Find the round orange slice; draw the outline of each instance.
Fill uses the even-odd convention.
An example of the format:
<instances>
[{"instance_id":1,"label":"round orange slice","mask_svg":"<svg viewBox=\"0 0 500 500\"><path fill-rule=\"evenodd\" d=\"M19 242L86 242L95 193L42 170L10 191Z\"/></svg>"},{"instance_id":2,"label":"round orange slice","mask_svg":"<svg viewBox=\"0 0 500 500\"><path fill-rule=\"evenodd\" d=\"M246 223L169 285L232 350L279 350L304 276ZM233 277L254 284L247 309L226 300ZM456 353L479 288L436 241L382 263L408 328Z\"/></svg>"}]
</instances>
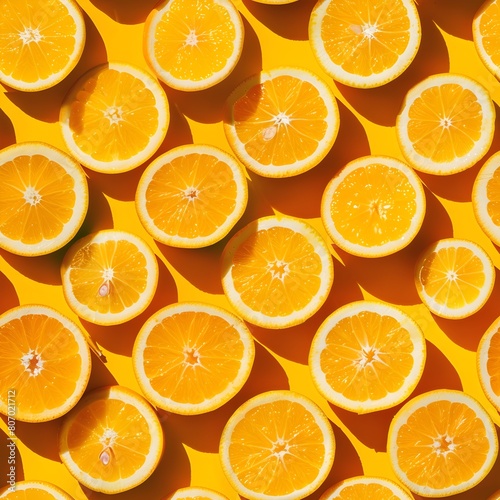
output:
<instances>
[{"instance_id":1,"label":"round orange slice","mask_svg":"<svg viewBox=\"0 0 500 500\"><path fill-rule=\"evenodd\" d=\"M90 377L91 365L90 351L84 333L75 323L54 309L41 305L22 305L4 312L0 317L0 412L19 421L32 422L41 422L56 419L71 410L83 395Z\"/></svg>"},{"instance_id":2,"label":"round orange slice","mask_svg":"<svg viewBox=\"0 0 500 500\"><path fill-rule=\"evenodd\" d=\"M45 481L31 480L17 481L14 486L5 487L0 490L0 499L5 500L73 500L73 498L60 488L55 485Z\"/></svg>"},{"instance_id":3,"label":"round orange slice","mask_svg":"<svg viewBox=\"0 0 500 500\"><path fill-rule=\"evenodd\" d=\"M291 500L302 499L314 492L324 481L331 470L335 453L335 442L331 424L322 410L307 397L292 391L279 390L262 393L248 400L234 412L228 421L222 433L219 452L224 472L231 485L241 496L255 500L286 499Z\"/></svg>"},{"instance_id":4,"label":"round orange slice","mask_svg":"<svg viewBox=\"0 0 500 500\"><path fill-rule=\"evenodd\" d=\"M383 156L366 156L350 162L329 182L324 192L321 204L321 217L326 230L335 244L351 254L366 257L378 257L395 253L409 244L417 234L423 222L426 206L425 195L421 181L411 168L397 159Z\"/></svg>"},{"instance_id":5,"label":"round orange slice","mask_svg":"<svg viewBox=\"0 0 500 500\"><path fill-rule=\"evenodd\" d=\"M500 317L493 322L483 335L479 344L476 355L479 379L483 390L488 399L495 407L500 412Z\"/></svg>"},{"instance_id":6,"label":"round orange slice","mask_svg":"<svg viewBox=\"0 0 500 500\"><path fill-rule=\"evenodd\" d=\"M213 244L225 237L244 213L248 198L248 188L244 170L235 158L220 149L210 145L191 144L174 148L150 163L141 177L136 193L136 208L141 222L151 236L162 243L177 247L198 248Z\"/></svg>"},{"instance_id":7,"label":"round orange slice","mask_svg":"<svg viewBox=\"0 0 500 500\"><path fill-rule=\"evenodd\" d=\"M337 104L331 88L316 75L304 69L284 67L262 72L248 79L238 86L229 97L226 104L226 116L224 120L224 130L230 146L241 161L250 169L256 173L266 177L288 177L302 173L314 167L324 158L331 148L337 136L339 125L339 113Z\"/></svg>"},{"instance_id":8,"label":"round orange slice","mask_svg":"<svg viewBox=\"0 0 500 500\"><path fill-rule=\"evenodd\" d=\"M40 142L25 142L10 146L0 151L0 247L19 255L36 256L50 253L64 246L74 237L84 221L88 207L88 186L84 171L72 157L48 144Z\"/></svg>"},{"instance_id":9,"label":"round orange slice","mask_svg":"<svg viewBox=\"0 0 500 500\"><path fill-rule=\"evenodd\" d=\"M155 470L162 456L164 442L163 431L157 415L148 402L134 391L122 386L111 386L97 389L86 395L75 409L65 417L62 423L59 439L59 453L62 461L72 475L83 485L92 490L110 494L129 490L143 483Z\"/></svg>"},{"instance_id":10,"label":"round orange slice","mask_svg":"<svg viewBox=\"0 0 500 500\"><path fill-rule=\"evenodd\" d=\"M159 270L155 254L143 239L131 233L117 230L102 230L79 239L73 244L65 255L61 267L62 285L65 298L72 310L82 318L93 323L107 325L123 323L135 317L145 310L152 300L156 290Z\"/></svg>"},{"instance_id":11,"label":"round orange slice","mask_svg":"<svg viewBox=\"0 0 500 500\"><path fill-rule=\"evenodd\" d=\"M358 499L389 500L413 500L413 497L395 482L385 478L368 476L356 476L344 480L334 485L321 495L320 500L354 500Z\"/></svg>"},{"instance_id":12,"label":"round orange slice","mask_svg":"<svg viewBox=\"0 0 500 500\"><path fill-rule=\"evenodd\" d=\"M500 34L500 2L497 0L486 0L475 14L472 24L473 41L477 52L483 63L490 72L498 78L500 78L500 49L497 41Z\"/></svg>"},{"instance_id":13,"label":"round orange slice","mask_svg":"<svg viewBox=\"0 0 500 500\"><path fill-rule=\"evenodd\" d=\"M165 500L228 500L228 498L220 493L208 488L192 486L193 487L187 487L181 488L177 490L166 498Z\"/></svg>"}]
</instances>

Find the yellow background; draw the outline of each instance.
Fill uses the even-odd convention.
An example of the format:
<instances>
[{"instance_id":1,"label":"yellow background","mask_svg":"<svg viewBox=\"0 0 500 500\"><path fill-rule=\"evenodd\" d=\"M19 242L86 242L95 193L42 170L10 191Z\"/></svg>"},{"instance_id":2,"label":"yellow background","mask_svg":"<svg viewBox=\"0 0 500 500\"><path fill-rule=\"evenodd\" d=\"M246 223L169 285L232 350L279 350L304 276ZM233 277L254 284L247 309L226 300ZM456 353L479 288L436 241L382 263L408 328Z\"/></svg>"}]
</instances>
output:
<instances>
[{"instance_id":1,"label":"yellow background","mask_svg":"<svg viewBox=\"0 0 500 500\"><path fill-rule=\"evenodd\" d=\"M385 451L387 432L392 417L399 407L367 415L356 415L328 404L313 387L306 362L311 339L322 320L340 305L366 297L395 304L411 314L424 330L427 340L428 357L425 370L415 394L438 388L460 389L478 398L499 426L500 417L481 391L476 371L475 351L482 334L500 313L499 252L476 224L470 201L472 183L483 161L466 172L443 178L419 174L426 186L427 212L421 232L410 246L395 255L378 259L356 258L332 247L336 277L330 296L322 309L303 325L280 331L271 331L251 326L257 345L254 369L242 392L220 409L204 415L190 417L160 414L166 438L166 450L160 466L150 479L135 490L114 496L118 499L160 499L178 487L193 485L212 487L232 499L239 498L223 476L217 453L218 439L228 417L244 400L266 390L288 388L308 395L324 409L333 424L337 445L334 467L323 486L309 498L318 498L321 492L341 479L361 474L395 478ZM308 173L289 179L265 179L249 173L250 206L235 230L258 217L280 212L307 220L326 236L319 217L320 198L327 181L348 161L367 154L383 154L403 159L396 141L394 122L407 89L433 73L450 72L468 74L487 87L496 103L500 102L500 84L488 73L475 52L470 25L481 0L418 0L423 40L418 55L407 71L395 81L378 89L360 90L336 84L324 74L314 59L308 40L307 23L315 0L301 0L289 5L267 6L248 0L234 0L245 22L245 42L242 57L232 75L212 89L196 93L185 93L165 88L170 101L171 122L167 137L156 156L177 145L194 142L213 144L231 152L222 129L222 106L229 92L243 79L261 70L283 65L300 66L314 71L330 84L339 102L341 123L337 141L324 161ZM227 238L210 248L195 250L174 249L156 243L144 231L136 215L133 200L136 185L144 166L131 172L112 176L89 171L90 208L80 235L105 228L127 229L147 239L160 261L160 283L152 305L139 317L121 326L102 327L78 320L64 301L58 269L65 249L44 257L22 258L0 250L0 313L19 304L40 303L55 307L81 324L102 349L108 361L105 366L94 356L89 389L114 382L139 390L132 371L131 350L136 333L146 318L159 308L176 301L199 300L230 308L222 293L218 268L219 256ZM45 141L65 150L57 120L60 103L72 83L89 68L107 61L126 61L148 69L142 54L142 24L157 0L77 0L85 13L88 40L81 61L67 79L52 89L36 93L23 93L4 88L0 96L0 147L23 141ZM433 317L420 302L413 283L413 265L420 251L435 240L451 236L469 238L484 247L495 263L498 281L486 306L472 318L456 321ZM106 498L80 486L60 462L57 452L58 421L39 424L17 423L18 451L17 480L45 479L59 485L77 500ZM452 498L483 500L500 485L500 459L480 486ZM6 482L6 446L0 445L0 477ZM500 148L499 125L487 157ZM6 443L6 418L0 422L1 443Z\"/></svg>"}]
</instances>

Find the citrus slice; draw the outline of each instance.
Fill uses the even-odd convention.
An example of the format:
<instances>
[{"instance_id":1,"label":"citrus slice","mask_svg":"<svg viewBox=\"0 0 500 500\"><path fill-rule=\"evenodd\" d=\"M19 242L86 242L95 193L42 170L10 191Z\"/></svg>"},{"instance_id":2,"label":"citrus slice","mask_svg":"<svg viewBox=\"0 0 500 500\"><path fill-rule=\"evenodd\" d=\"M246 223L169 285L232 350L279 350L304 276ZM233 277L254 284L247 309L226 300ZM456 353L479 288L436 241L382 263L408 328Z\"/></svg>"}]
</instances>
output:
<instances>
[{"instance_id":1,"label":"citrus slice","mask_svg":"<svg viewBox=\"0 0 500 500\"><path fill-rule=\"evenodd\" d=\"M326 73L339 82L353 87L364 88L381 86L393 80L406 70L417 54L421 38L421 30L418 12L413 0L376 0L361 3L350 0L320 0L313 9L309 23L309 37L314 55Z\"/></svg>"},{"instance_id":2,"label":"citrus slice","mask_svg":"<svg viewBox=\"0 0 500 500\"><path fill-rule=\"evenodd\" d=\"M483 63L490 72L498 78L500 78L500 51L497 40L500 35L500 2L497 0L486 0L476 13L473 20L472 27L472 32L474 45L479 56Z\"/></svg>"},{"instance_id":3,"label":"citrus slice","mask_svg":"<svg viewBox=\"0 0 500 500\"><path fill-rule=\"evenodd\" d=\"M270 5L280 5L293 3L299 0L251 0L257 3L265 4Z\"/></svg>"},{"instance_id":4,"label":"citrus slice","mask_svg":"<svg viewBox=\"0 0 500 500\"><path fill-rule=\"evenodd\" d=\"M211 145L190 144L174 148L150 163L141 177L136 194L136 207L141 222L151 236L162 243L177 247L202 247L210 245L224 238L240 218L245 210L248 198L248 188L244 170L233 156Z\"/></svg>"},{"instance_id":5,"label":"citrus slice","mask_svg":"<svg viewBox=\"0 0 500 500\"><path fill-rule=\"evenodd\" d=\"M63 415L76 405L84 393L90 376L91 366L90 350L83 332L75 323L52 308L40 305L22 305L8 310L0 316L0 413L12 416L11 411L15 407L15 418L20 421L31 422L41 422L55 419Z\"/></svg>"},{"instance_id":6,"label":"citrus slice","mask_svg":"<svg viewBox=\"0 0 500 500\"><path fill-rule=\"evenodd\" d=\"M479 379L483 390L488 399L495 407L500 412L500 317L493 322L483 335L481 339L478 347L476 356Z\"/></svg>"},{"instance_id":7,"label":"citrus slice","mask_svg":"<svg viewBox=\"0 0 500 500\"><path fill-rule=\"evenodd\" d=\"M470 316L479 310L487 301L492 291L495 279L495 272L493 264L487 253L476 243L470 241L454 238L446 238L438 241L426 249L418 260L415 270L415 280L417 291L423 303L429 308L432 313L445 318L458 319Z\"/></svg>"},{"instance_id":8,"label":"citrus slice","mask_svg":"<svg viewBox=\"0 0 500 500\"><path fill-rule=\"evenodd\" d=\"M324 492L319 500L351 500L362 499L385 500L413 500L413 497L409 495L406 491L395 482L385 478L368 476L358 476L346 479L334 485Z\"/></svg>"},{"instance_id":9,"label":"citrus slice","mask_svg":"<svg viewBox=\"0 0 500 500\"><path fill-rule=\"evenodd\" d=\"M149 15L144 26L144 55L150 66L162 81L172 88L185 91L195 91L212 87L226 78L233 70L241 56L244 38L244 26L238 10L230 0L167 0L160 3Z\"/></svg>"},{"instance_id":10,"label":"citrus slice","mask_svg":"<svg viewBox=\"0 0 500 500\"><path fill-rule=\"evenodd\" d=\"M187 487L181 488L177 490L166 498L166 500L228 500L228 498L220 493L205 487L196 487Z\"/></svg>"},{"instance_id":11,"label":"citrus slice","mask_svg":"<svg viewBox=\"0 0 500 500\"><path fill-rule=\"evenodd\" d=\"M145 241L132 233L116 230L102 230L79 239L70 248L64 257L61 267L62 285L65 298L72 310L82 318L96 324L109 325L122 323L135 317L145 310L150 303L156 291L159 270L155 254Z\"/></svg>"},{"instance_id":12,"label":"citrus slice","mask_svg":"<svg viewBox=\"0 0 500 500\"><path fill-rule=\"evenodd\" d=\"M26 480L16 482L14 486L5 487L0 490L0 499L7 500L73 500L73 498L60 488L55 485L45 481Z\"/></svg>"},{"instance_id":13,"label":"citrus slice","mask_svg":"<svg viewBox=\"0 0 500 500\"><path fill-rule=\"evenodd\" d=\"M227 100L224 130L230 146L241 161L250 169L256 173L266 177L288 177L302 173L314 167L324 158L331 148L337 136L339 125L339 113L337 104L331 88L316 75L304 69L284 67L263 72L246 80L236 88Z\"/></svg>"},{"instance_id":14,"label":"citrus slice","mask_svg":"<svg viewBox=\"0 0 500 500\"><path fill-rule=\"evenodd\" d=\"M321 217L326 230L335 244L351 254L366 257L378 257L395 253L409 244L417 234L423 222L426 204L424 191L420 180L411 168L397 159L383 156L366 156L350 162L330 181L325 189L321 204Z\"/></svg>"},{"instance_id":15,"label":"citrus slice","mask_svg":"<svg viewBox=\"0 0 500 500\"><path fill-rule=\"evenodd\" d=\"M472 195L472 206L476 220L486 234L496 245L500 245L500 152L497 152L488 159L478 172L473 186Z\"/></svg>"},{"instance_id":16,"label":"citrus slice","mask_svg":"<svg viewBox=\"0 0 500 500\"><path fill-rule=\"evenodd\" d=\"M226 245L222 257L222 285L228 300L242 318L254 324L268 328L284 328L301 323L313 315L324 303L331 289L333 281L333 267L332 258L326 243L318 232L310 225L298 219L282 216L270 216L253 221L235 234Z\"/></svg>"},{"instance_id":17,"label":"citrus slice","mask_svg":"<svg viewBox=\"0 0 500 500\"><path fill-rule=\"evenodd\" d=\"M330 402L345 409L359 413L371 412L395 406L408 397L413 391L420 379L425 365L426 353L425 337L416 322L408 315L396 307L377 302L363 300L350 303L338 309L328 316L319 328L312 341L309 356L309 365L313 380L320 393Z\"/></svg>"},{"instance_id":18,"label":"citrus slice","mask_svg":"<svg viewBox=\"0 0 500 500\"><path fill-rule=\"evenodd\" d=\"M407 94L396 122L396 132L401 151L411 166L422 172L439 175L453 174L470 168L486 154L493 140L495 117L495 110L493 102L487 90L474 80L466 76L448 73L430 76L413 87Z\"/></svg>"},{"instance_id":19,"label":"citrus slice","mask_svg":"<svg viewBox=\"0 0 500 500\"><path fill-rule=\"evenodd\" d=\"M330 422L321 409L307 397L291 391L279 390L262 393L248 400L235 411L228 421L222 433L219 450L223 470L229 482L241 496L255 500L282 499L294 500L304 498L313 492L323 483L332 467L335 453L335 440Z\"/></svg>"},{"instance_id":20,"label":"citrus slice","mask_svg":"<svg viewBox=\"0 0 500 500\"><path fill-rule=\"evenodd\" d=\"M130 389L120 386L112 386L95 390L86 395L75 409L65 417L62 423L59 439L59 453L62 461L74 477L82 484L91 490L107 493L117 493L132 489L145 481L155 470L162 456L164 439L160 422L154 410L146 400Z\"/></svg>"},{"instance_id":21,"label":"citrus slice","mask_svg":"<svg viewBox=\"0 0 500 500\"><path fill-rule=\"evenodd\" d=\"M488 473L496 461L498 450L498 441L494 423L484 408L472 397L460 391L439 389L422 394L412 399L399 410L392 421L389 430L387 447L391 463L398 479L413 492L421 496L439 497L450 496L467 490L478 484Z\"/></svg>"},{"instance_id":22,"label":"citrus slice","mask_svg":"<svg viewBox=\"0 0 500 500\"><path fill-rule=\"evenodd\" d=\"M246 381L252 368L255 351L253 339L244 322L232 314L216 306L201 303L187 302L170 305L158 311L146 321L136 338L132 356L135 375L143 393L155 406L170 412L184 414L199 414L214 410L228 401L238 392Z\"/></svg>"},{"instance_id":23,"label":"citrus slice","mask_svg":"<svg viewBox=\"0 0 500 500\"><path fill-rule=\"evenodd\" d=\"M2 55L0 59L0 81L15 89L23 91L39 91L53 86L60 82L71 72L78 62L84 49L86 34L84 18L78 4L72 0L16 0L16 2L2 2L2 15L0 19L0 44Z\"/></svg>"},{"instance_id":24,"label":"citrus slice","mask_svg":"<svg viewBox=\"0 0 500 500\"><path fill-rule=\"evenodd\" d=\"M130 170L142 164L155 153L165 138L170 118L167 97L159 82L140 68L124 63L111 62L91 69L74 84L65 98L60 111L60 121L65 142L72 154L85 166L93 170L104 173L118 173Z\"/></svg>"},{"instance_id":25,"label":"citrus slice","mask_svg":"<svg viewBox=\"0 0 500 500\"><path fill-rule=\"evenodd\" d=\"M499 489L487 498L487 500L499 500L500 498L500 489Z\"/></svg>"},{"instance_id":26,"label":"citrus slice","mask_svg":"<svg viewBox=\"0 0 500 500\"><path fill-rule=\"evenodd\" d=\"M81 227L88 209L88 187L85 174L80 166L72 157L47 144L39 142L25 142L8 147L0 151L0 247L19 255L35 256L50 253L62 247L70 241Z\"/></svg>"}]
</instances>

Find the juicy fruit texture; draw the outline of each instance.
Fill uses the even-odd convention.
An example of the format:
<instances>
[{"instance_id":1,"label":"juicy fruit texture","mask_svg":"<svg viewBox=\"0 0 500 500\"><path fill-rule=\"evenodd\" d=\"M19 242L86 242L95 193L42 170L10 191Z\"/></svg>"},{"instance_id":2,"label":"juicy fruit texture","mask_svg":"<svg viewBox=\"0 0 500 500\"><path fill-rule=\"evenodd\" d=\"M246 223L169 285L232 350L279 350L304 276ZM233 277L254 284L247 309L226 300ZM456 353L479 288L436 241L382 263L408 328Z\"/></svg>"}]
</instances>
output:
<instances>
[{"instance_id":1,"label":"juicy fruit texture","mask_svg":"<svg viewBox=\"0 0 500 500\"><path fill-rule=\"evenodd\" d=\"M227 422L222 434L219 451L223 469L228 480L238 493L246 498L258 500L285 498L292 500L303 498L315 491L324 481L332 466L335 452L335 442L333 432L329 421L321 409L307 397L291 391L270 391L251 398L236 410Z\"/></svg>"},{"instance_id":2,"label":"juicy fruit texture","mask_svg":"<svg viewBox=\"0 0 500 500\"><path fill-rule=\"evenodd\" d=\"M74 477L83 485L95 491L106 493L117 493L132 489L145 481L155 470L162 456L164 440L160 422L155 412L146 400L132 390L122 386L112 386L97 389L86 395L72 412L66 416L62 423L59 439L59 453L62 461Z\"/></svg>"},{"instance_id":3,"label":"juicy fruit texture","mask_svg":"<svg viewBox=\"0 0 500 500\"><path fill-rule=\"evenodd\" d=\"M253 339L244 322L234 315L220 308L208 304L185 302L168 306L158 311L144 324L136 338L132 356L135 374L142 391L155 406L170 412L184 414L198 414L211 411L223 405L239 391L249 376L253 363L255 352Z\"/></svg>"},{"instance_id":4,"label":"juicy fruit texture","mask_svg":"<svg viewBox=\"0 0 500 500\"><path fill-rule=\"evenodd\" d=\"M18 255L37 256L52 252L62 247L70 241L81 227L88 208L88 188L85 174L80 166L72 157L48 144L40 142L26 142L13 145L0 151L0 247Z\"/></svg>"},{"instance_id":5,"label":"juicy fruit texture","mask_svg":"<svg viewBox=\"0 0 500 500\"><path fill-rule=\"evenodd\" d=\"M314 55L325 72L338 81L349 86L362 88L377 87L392 81L405 71L416 55L420 44L421 34L419 15L413 0L373 0L369 2L361 2L353 0L320 0L313 9L309 24L309 35Z\"/></svg>"},{"instance_id":6,"label":"juicy fruit texture","mask_svg":"<svg viewBox=\"0 0 500 500\"><path fill-rule=\"evenodd\" d=\"M0 491L0 499L7 500L73 500L73 498L64 491L55 485L45 481L24 480L16 482L14 488L8 487L2 488Z\"/></svg>"},{"instance_id":7,"label":"juicy fruit texture","mask_svg":"<svg viewBox=\"0 0 500 500\"><path fill-rule=\"evenodd\" d=\"M408 494L403 488L394 482L385 478L366 476L358 476L349 478L334 485L320 496L320 500L359 500L363 499L384 500L412 500L413 497Z\"/></svg>"},{"instance_id":8,"label":"juicy fruit texture","mask_svg":"<svg viewBox=\"0 0 500 500\"><path fill-rule=\"evenodd\" d=\"M495 107L487 90L474 80L466 76L448 73L430 76L413 87L407 94L396 123L397 138L402 152L411 166L422 172L439 175L453 174L470 168L486 154L493 140L495 116Z\"/></svg>"},{"instance_id":9,"label":"juicy fruit texture","mask_svg":"<svg viewBox=\"0 0 500 500\"><path fill-rule=\"evenodd\" d=\"M83 332L77 325L54 309L40 305L22 305L6 311L0 318L0 412L7 416L13 401L15 401L16 419L27 422L41 422L55 419L71 410L77 403L85 391L90 376L91 366L90 350Z\"/></svg>"},{"instance_id":10,"label":"juicy fruit texture","mask_svg":"<svg viewBox=\"0 0 500 500\"><path fill-rule=\"evenodd\" d=\"M378 257L392 254L408 245L419 231L424 218L426 205L424 192L421 181L411 168L397 159L383 156L367 156L351 161L330 181L325 189L321 204L321 217L325 228L335 244L351 254L367 257Z\"/></svg>"},{"instance_id":11,"label":"juicy fruit texture","mask_svg":"<svg viewBox=\"0 0 500 500\"><path fill-rule=\"evenodd\" d=\"M155 293L158 280L158 266L155 254L143 239L129 232L114 230L102 230L82 238L75 242L66 253L61 266L62 285L65 299L74 312L84 319L97 324L108 325L123 323L140 314L150 303Z\"/></svg>"},{"instance_id":12,"label":"juicy fruit texture","mask_svg":"<svg viewBox=\"0 0 500 500\"><path fill-rule=\"evenodd\" d=\"M312 341L309 356L309 365L313 381L321 394L330 402L345 409L359 413L366 413L391 407L398 404L411 394L420 379L425 364L426 354L425 338L419 327L411 317L397 308L383 303L368 301L357 301L346 305L333 312L320 326Z\"/></svg>"},{"instance_id":13,"label":"juicy fruit texture","mask_svg":"<svg viewBox=\"0 0 500 500\"><path fill-rule=\"evenodd\" d=\"M156 79L138 67L123 63L110 62L92 69L83 75L73 86L65 98L60 111L60 119L64 140L71 153L85 166L93 170L104 173L118 173L130 170L142 164L154 154L164 140L170 119L166 94Z\"/></svg>"},{"instance_id":14,"label":"juicy fruit texture","mask_svg":"<svg viewBox=\"0 0 500 500\"><path fill-rule=\"evenodd\" d=\"M222 283L225 294L231 304L242 318L254 324L268 328L283 328L302 323L316 312L324 303L330 291L333 281L333 263L328 247L321 236L312 226L296 218L277 216L271 216L259 219L247 225L233 236L227 244L222 254Z\"/></svg>"},{"instance_id":15,"label":"juicy fruit texture","mask_svg":"<svg viewBox=\"0 0 500 500\"><path fill-rule=\"evenodd\" d=\"M421 394L404 405L395 416L390 425L387 447L391 463L398 478L413 492L420 495L438 497L450 496L469 489L478 483L488 474L496 460L498 451L498 442L495 426L486 410L472 397L462 392L442 389Z\"/></svg>"},{"instance_id":16,"label":"juicy fruit texture","mask_svg":"<svg viewBox=\"0 0 500 500\"><path fill-rule=\"evenodd\" d=\"M228 98L224 129L229 144L240 160L252 171L266 177L287 177L297 175L314 167L324 158L331 148L337 136L339 125L339 113L337 103L330 87L316 75L303 69L286 67L269 70L248 79L239 85Z\"/></svg>"},{"instance_id":17,"label":"juicy fruit texture","mask_svg":"<svg viewBox=\"0 0 500 500\"><path fill-rule=\"evenodd\" d=\"M39 91L53 86L60 82L71 72L78 62L84 49L86 34L84 18L78 4L72 0L17 0L13 2L2 0L0 4L2 15L0 19L0 81L15 89L23 91Z\"/></svg>"},{"instance_id":18,"label":"juicy fruit texture","mask_svg":"<svg viewBox=\"0 0 500 500\"><path fill-rule=\"evenodd\" d=\"M438 241L426 249L418 260L415 269L415 282L418 293L423 303L429 308L432 313L445 318L458 319L470 316L476 312L486 303L493 289L495 278L495 272L493 264L488 254L477 244L473 242L454 238L446 238Z\"/></svg>"},{"instance_id":19,"label":"juicy fruit texture","mask_svg":"<svg viewBox=\"0 0 500 500\"><path fill-rule=\"evenodd\" d=\"M177 490L166 498L165 500L228 500L228 498L220 493L215 491L208 488L200 487L185 487Z\"/></svg>"},{"instance_id":20,"label":"juicy fruit texture","mask_svg":"<svg viewBox=\"0 0 500 500\"><path fill-rule=\"evenodd\" d=\"M480 341L477 351L476 356L479 379L483 390L488 399L495 407L500 412L500 318L497 318L490 326L483 335Z\"/></svg>"},{"instance_id":21,"label":"juicy fruit texture","mask_svg":"<svg viewBox=\"0 0 500 500\"><path fill-rule=\"evenodd\" d=\"M500 2L497 0L486 0L476 13L473 20L472 27L473 40L477 53L484 64L489 71L498 78L500 77L500 48L498 42L498 38L500 35Z\"/></svg>"},{"instance_id":22,"label":"juicy fruit texture","mask_svg":"<svg viewBox=\"0 0 500 500\"><path fill-rule=\"evenodd\" d=\"M151 236L162 243L176 247L197 248L211 245L226 236L243 214L247 205L248 189L244 170L234 158L222 150L210 145L190 144L174 148L149 164L140 179L136 194L136 207L141 222Z\"/></svg>"}]
</instances>

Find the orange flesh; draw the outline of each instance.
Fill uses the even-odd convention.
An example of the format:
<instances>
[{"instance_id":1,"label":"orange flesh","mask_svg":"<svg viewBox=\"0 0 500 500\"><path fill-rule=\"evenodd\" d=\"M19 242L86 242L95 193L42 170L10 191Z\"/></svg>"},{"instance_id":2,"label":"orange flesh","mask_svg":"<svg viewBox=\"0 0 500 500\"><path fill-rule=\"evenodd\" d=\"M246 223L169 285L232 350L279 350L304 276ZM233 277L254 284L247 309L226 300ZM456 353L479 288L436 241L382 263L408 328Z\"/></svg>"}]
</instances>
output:
<instances>
[{"instance_id":1,"label":"orange flesh","mask_svg":"<svg viewBox=\"0 0 500 500\"><path fill-rule=\"evenodd\" d=\"M5 498L9 500L54 500L54 495L42 489L33 487L25 490L11 490ZM68 496L63 498L69 498Z\"/></svg>"},{"instance_id":2,"label":"orange flesh","mask_svg":"<svg viewBox=\"0 0 500 500\"><path fill-rule=\"evenodd\" d=\"M344 487L341 492L336 498L339 500L356 500L365 499L388 500L399 500L400 497L393 494L389 488L383 485L377 484L357 484Z\"/></svg>"},{"instance_id":3,"label":"orange flesh","mask_svg":"<svg viewBox=\"0 0 500 500\"><path fill-rule=\"evenodd\" d=\"M500 396L500 332L497 331L492 337L488 351L487 371L490 378L490 381L493 392L498 396Z\"/></svg>"},{"instance_id":4,"label":"orange flesh","mask_svg":"<svg viewBox=\"0 0 500 500\"><path fill-rule=\"evenodd\" d=\"M500 35L500 3L495 2L488 6L488 8L483 13L480 20L479 28L482 38L482 44L486 52L491 58L493 63L498 66L500 65L500 48L498 42L498 38Z\"/></svg>"},{"instance_id":5,"label":"orange flesh","mask_svg":"<svg viewBox=\"0 0 500 500\"><path fill-rule=\"evenodd\" d=\"M495 225L500 226L500 168L497 168L494 172L492 178L488 181L486 190L487 194L487 211L492 221Z\"/></svg>"}]
</instances>

